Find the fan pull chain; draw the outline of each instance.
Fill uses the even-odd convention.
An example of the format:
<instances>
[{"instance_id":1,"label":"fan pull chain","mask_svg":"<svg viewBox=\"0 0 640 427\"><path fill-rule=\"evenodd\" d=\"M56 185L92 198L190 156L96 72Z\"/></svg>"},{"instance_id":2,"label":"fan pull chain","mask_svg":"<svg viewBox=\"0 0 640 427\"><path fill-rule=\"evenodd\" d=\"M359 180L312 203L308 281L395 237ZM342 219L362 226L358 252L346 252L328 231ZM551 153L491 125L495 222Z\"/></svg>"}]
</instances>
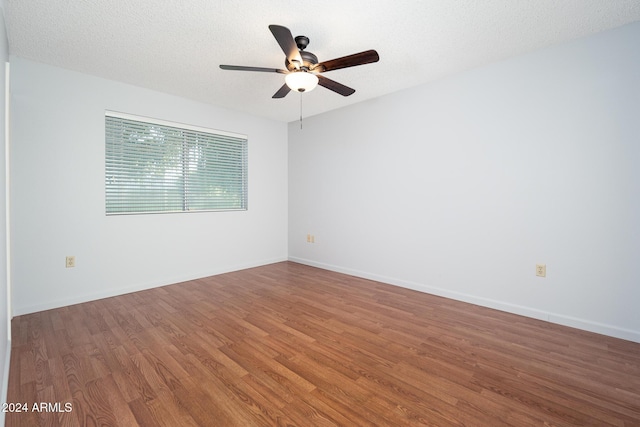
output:
<instances>
[{"instance_id":1,"label":"fan pull chain","mask_svg":"<svg viewBox=\"0 0 640 427\"><path fill-rule=\"evenodd\" d=\"M302 114L302 92L298 92L300 93L300 125L300 129L302 129L302 119L303 121Z\"/></svg>"}]
</instances>

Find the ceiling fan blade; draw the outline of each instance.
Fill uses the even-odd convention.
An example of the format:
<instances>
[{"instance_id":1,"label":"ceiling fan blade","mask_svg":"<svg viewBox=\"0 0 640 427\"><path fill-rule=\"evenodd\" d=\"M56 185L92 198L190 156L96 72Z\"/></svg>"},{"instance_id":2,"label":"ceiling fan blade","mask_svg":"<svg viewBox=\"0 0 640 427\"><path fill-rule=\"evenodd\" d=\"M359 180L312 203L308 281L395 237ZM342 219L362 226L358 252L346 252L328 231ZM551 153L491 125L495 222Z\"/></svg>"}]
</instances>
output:
<instances>
[{"instance_id":1,"label":"ceiling fan blade","mask_svg":"<svg viewBox=\"0 0 640 427\"><path fill-rule=\"evenodd\" d=\"M287 84L286 83L271 97L274 98L284 98L291 90Z\"/></svg>"},{"instance_id":2,"label":"ceiling fan blade","mask_svg":"<svg viewBox=\"0 0 640 427\"><path fill-rule=\"evenodd\" d=\"M355 66L376 62L379 60L379 55L374 49L331 60L322 62L315 65L312 69L312 71L320 72L324 72Z\"/></svg>"},{"instance_id":3,"label":"ceiling fan blade","mask_svg":"<svg viewBox=\"0 0 640 427\"><path fill-rule=\"evenodd\" d=\"M273 35L285 54L288 61L294 65L298 70L303 63L301 56L296 43L289 29L285 27L277 25L269 25L269 28Z\"/></svg>"},{"instance_id":4,"label":"ceiling fan blade","mask_svg":"<svg viewBox=\"0 0 640 427\"><path fill-rule=\"evenodd\" d=\"M327 78L321 75L317 75L318 79L318 84L341 95L346 96L352 95L356 91L353 89L335 81Z\"/></svg>"},{"instance_id":5,"label":"ceiling fan blade","mask_svg":"<svg viewBox=\"0 0 640 427\"><path fill-rule=\"evenodd\" d=\"M286 74L288 72L284 70L280 69L260 67L239 66L231 65L220 65L220 68L224 70L248 71L265 72L273 72Z\"/></svg>"}]
</instances>

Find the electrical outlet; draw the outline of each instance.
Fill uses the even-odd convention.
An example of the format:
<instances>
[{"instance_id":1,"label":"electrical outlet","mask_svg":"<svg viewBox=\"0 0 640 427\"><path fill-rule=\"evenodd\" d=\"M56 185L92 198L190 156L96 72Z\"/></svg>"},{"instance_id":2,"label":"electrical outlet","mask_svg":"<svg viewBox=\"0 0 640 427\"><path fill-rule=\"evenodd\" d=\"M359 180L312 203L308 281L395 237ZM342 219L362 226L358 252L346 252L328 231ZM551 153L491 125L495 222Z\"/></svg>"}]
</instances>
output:
<instances>
[{"instance_id":1,"label":"electrical outlet","mask_svg":"<svg viewBox=\"0 0 640 427\"><path fill-rule=\"evenodd\" d=\"M66 268L71 268L75 267L75 256L67 256L66 259Z\"/></svg>"},{"instance_id":2,"label":"electrical outlet","mask_svg":"<svg viewBox=\"0 0 640 427\"><path fill-rule=\"evenodd\" d=\"M546 265L544 264L536 264L536 276L541 277L546 277Z\"/></svg>"}]
</instances>

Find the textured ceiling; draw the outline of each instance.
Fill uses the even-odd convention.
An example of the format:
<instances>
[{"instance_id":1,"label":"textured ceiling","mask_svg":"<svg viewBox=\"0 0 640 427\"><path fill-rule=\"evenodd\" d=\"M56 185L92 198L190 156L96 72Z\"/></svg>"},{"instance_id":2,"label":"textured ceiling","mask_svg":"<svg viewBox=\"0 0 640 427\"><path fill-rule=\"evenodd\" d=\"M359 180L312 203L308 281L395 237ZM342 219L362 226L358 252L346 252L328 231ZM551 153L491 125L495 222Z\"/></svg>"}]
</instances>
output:
<instances>
[{"instance_id":1,"label":"textured ceiling","mask_svg":"<svg viewBox=\"0 0 640 427\"><path fill-rule=\"evenodd\" d=\"M219 64L245 65L274 68L284 68L284 55L268 28L269 23L289 27L294 36L302 34L310 38L309 50L322 61L370 49L377 49L381 62L326 73L327 77L356 89L356 94L346 98L320 87L303 95L304 116L309 116L424 83L461 71L640 20L640 0L445 0L328 0L324 1L294 0L271 1L257 0L119 0L4 0L10 54L57 66L149 88L280 121L293 121L299 118L300 94L292 93L280 100L270 98L283 83L284 75L278 74L219 70Z\"/></svg>"}]
</instances>

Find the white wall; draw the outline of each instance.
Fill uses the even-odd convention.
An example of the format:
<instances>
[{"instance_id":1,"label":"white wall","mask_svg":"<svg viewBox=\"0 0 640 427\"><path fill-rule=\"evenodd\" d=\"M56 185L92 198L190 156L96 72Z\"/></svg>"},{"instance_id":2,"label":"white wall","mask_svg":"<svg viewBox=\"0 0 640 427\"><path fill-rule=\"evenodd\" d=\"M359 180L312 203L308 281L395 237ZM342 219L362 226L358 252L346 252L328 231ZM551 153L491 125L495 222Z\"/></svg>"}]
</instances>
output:
<instances>
[{"instance_id":1,"label":"white wall","mask_svg":"<svg viewBox=\"0 0 640 427\"><path fill-rule=\"evenodd\" d=\"M10 307L8 295L7 270L7 258L6 243L7 239L6 218L6 184L5 151L7 142L5 136L6 125L5 120L5 64L9 59L8 43L5 29L4 10L4 3L0 1L0 371L0 402L6 402L10 356ZM4 425L4 414L0 414L0 427Z\"/></svg>"},{"instance_id":2,"label":"white wall","mask_svg":"<svg viewBox=\"0 0 640 427\"><path fill-rule=\"evenodd\" d=\"M306 119L302 131L297 123L289 123L289 256L293 260L640 342L640 48L640 23L638 23L471 71L444 80ZM534 274L535 263L547 264L547 278L537 278ZM306 243L307 233L314 234L316 243ZM338 71L330 77L341 81Z\"/></svg>"},{"instance_id":3,"label":"white wall","mask_svg":"<svg viewBox=\"0 0 640 427\"><path fill-rule=\"evenodd\" d=\"M262 264L285 260L287 256L287 125L120 83L37 63L12 56L12 151L11 155L13 307L17 315ZM104 113L106 109L249 135L249 210L244 212L222 212L121 216L106 216L104 196ZM76 256L76 268L65 268L66 255Z\"/></svg>"}]
</instances>

